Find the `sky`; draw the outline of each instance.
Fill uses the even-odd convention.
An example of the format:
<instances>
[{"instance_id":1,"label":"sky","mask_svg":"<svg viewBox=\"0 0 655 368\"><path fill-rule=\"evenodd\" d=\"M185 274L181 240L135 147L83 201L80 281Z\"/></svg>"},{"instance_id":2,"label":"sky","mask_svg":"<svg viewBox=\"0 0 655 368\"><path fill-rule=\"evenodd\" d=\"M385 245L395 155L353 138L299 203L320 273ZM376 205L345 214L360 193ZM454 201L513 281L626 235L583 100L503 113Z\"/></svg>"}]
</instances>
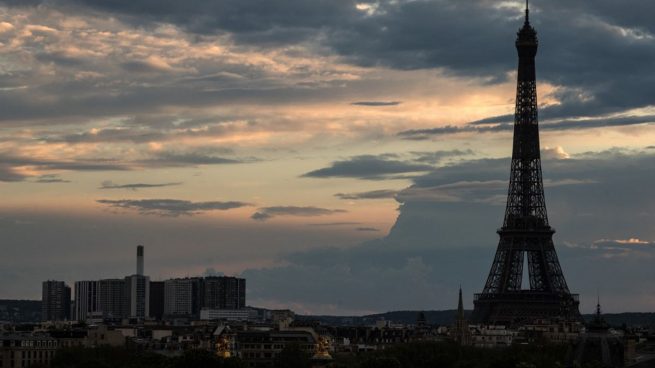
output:
<instances>
[{"instance_id":1,"label":"sky","mask_svg":"<svg viewBox=\"0 0 655 368\"><path fill-rule=\"evenodd\" d=\"M509 176L517 58L513 40L524 19L522 1L462 0L193 0L164 2L157 0L0 0L0 298L40 298L40 281L51 279L68 281L120 277L134 272L136 244L146 245L146 272L153 279L220 274L247 277L248 305L292 309L299 313L350 315L399 310L454 309L461 284L468 309L474 294L482 290L498 241L497 228L501 226ZM537 65L543 169L550 224L557 230L554 239L569 289L580 294L582 313L592 312L598 294L607 312L655 311L655 196L655 72L654 4L648 0L552 0L531 2L531 20L540 37Z\"/></svg>"}]
</instances>

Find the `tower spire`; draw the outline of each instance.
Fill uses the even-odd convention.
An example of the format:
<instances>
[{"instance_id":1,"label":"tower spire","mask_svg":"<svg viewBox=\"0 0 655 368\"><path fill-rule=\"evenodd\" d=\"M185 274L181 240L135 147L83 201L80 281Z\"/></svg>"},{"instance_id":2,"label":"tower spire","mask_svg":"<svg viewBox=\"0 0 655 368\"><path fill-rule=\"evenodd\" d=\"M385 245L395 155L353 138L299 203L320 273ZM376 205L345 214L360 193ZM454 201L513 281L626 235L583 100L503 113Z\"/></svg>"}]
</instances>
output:
<instances>
[{"instance_id":1,"label":"tower spire","mask_svg":"<svg viewBox=\"0 0 655 368\"><path fill-rule=\"evenodd\" d=\"M525 22L528 23L529 23L529 0L526 0L525 17Z\"/></svg>"}]
</instances>

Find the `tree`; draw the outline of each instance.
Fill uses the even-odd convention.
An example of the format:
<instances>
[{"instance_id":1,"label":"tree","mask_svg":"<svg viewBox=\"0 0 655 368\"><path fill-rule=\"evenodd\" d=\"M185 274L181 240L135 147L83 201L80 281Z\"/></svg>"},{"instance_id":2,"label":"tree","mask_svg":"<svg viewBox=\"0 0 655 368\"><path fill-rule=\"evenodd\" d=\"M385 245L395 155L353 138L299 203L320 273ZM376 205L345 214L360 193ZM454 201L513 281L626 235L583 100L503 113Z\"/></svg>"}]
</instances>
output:
<instances>
[{"instance_id":1,"label":"tree","mask_svg":"<svg viewBox=\"0 0 655 368\"><path fill-rule=\"evenodd\" d=\"M361 364L360 368L401 368L401 364L399 360L395 358L385 357L377 357L373 358L370 358L366 360Z\"/></svg>"},{"instance_id":2,"label":"tree","mask_svg":"<svg viewBox=\"0 0 655 368\"><path fill-rule=\"evenodd\" d=\"M311 366L310 355L299 345L295 344L291 344L286 346L276 357L274 360L274 368L310 368Z\"/></svg>"}]
</instances>

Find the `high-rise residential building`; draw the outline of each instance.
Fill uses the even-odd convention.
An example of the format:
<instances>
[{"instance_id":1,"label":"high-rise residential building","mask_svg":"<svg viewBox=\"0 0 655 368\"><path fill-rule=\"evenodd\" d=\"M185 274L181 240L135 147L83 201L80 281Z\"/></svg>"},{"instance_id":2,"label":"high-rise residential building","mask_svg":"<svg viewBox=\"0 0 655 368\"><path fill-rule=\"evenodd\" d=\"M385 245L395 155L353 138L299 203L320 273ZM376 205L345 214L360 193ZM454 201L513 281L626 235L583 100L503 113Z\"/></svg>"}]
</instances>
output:
<instances>
[{"instance_id":1,"label":"high-rise residential building","mask_svg":"<svg viewBox=\"0 0 655 368\"><path fill-rule=\"evenodd\" d=\"M42 283L42 321L62 321L70 319L71 289L62 281L49 280Z\"/></svg>"},{"instance_id":2,"label":"high-rise residential building","mask_svg":"<svg viewBox=\"0 0 655 368\"><path fill-rule=\"evenodd\" d=\"M182 279L172 279L164 281L164 296L165 300L164 305L164 315L167 317L182 316L190 316L194 314L194 305L193 301L194 297L194 280L190 278L186 278Z\"/></svg>"},{"instance_id":3,"label":"high-rise residential building","mask_svg":"<svg viewBox=\"0 0 655 368\"><path fill-rule=\"evenodd\" d=\"M223 277L208 277L204 279L204 290L203 294L204 298L202 308L213 309L228 309L233 310L245 308L246 304L246 300L245 296L246 290L246 280L242 278L230 277L221 276Z\"/></svg>"},{"instance_id":4,"label":"high-rise residential building","mask_svg":"<svg viewBox=\"0 0 655 368\"><path fill-rule=\"evenodd\" d=\"M133 275L125 277L125 316L131 318L145 318L149 317L150 282L149 277L140 275Z\"/></svg>"},{"instance_id":5,"label":"high-rise residential building","mask_svg":"<svg viewBox=\"0 0 655 368\"><path fill-rule=\"evenodd\" d=\"M86 321L91 314L98 312L98 296L97 289L98 281L77 281L75 284L75 313L74 318L78 321Z\"/></svg>"},{"instance_id":6,"label":"high-rise residential building","mask_svg":"<svg viewBox=\"0 0 655 368\"><path fill-rule=\"evenodd\" d=\"M126 299L125 310L126 316L130 318L138 318L140 319L149 317L150 282L149 277L144 276L144 247L140 244L137 248L137 270L136 274L125 277L125 301Z\"/></svg>"},{"instance_id":7,"label":"high-rise residential building","mask_svg":"<svg viewBox=\"0 0 655 368\"><path fill-rule=\"evenodd\" d=\"M113 319L115 320L123 318L126 314L125 310L126 300L125 294L126 290L125 284L125 280L121 279L106 279L97 281L97 307L99 312L102 312L103 319Z\"/></svg>"},{"instance_id":8,"label":"high-rise residential building","mask_svg":"<svg viewBox=\"0 0 655 368\"><path fill-rule=\"evenodd\" d=\"M165 281L151 281L150 284L149 311L149 316L157 320L162 320L164 315L165 293Z\"/></svg>"}]
</instances>

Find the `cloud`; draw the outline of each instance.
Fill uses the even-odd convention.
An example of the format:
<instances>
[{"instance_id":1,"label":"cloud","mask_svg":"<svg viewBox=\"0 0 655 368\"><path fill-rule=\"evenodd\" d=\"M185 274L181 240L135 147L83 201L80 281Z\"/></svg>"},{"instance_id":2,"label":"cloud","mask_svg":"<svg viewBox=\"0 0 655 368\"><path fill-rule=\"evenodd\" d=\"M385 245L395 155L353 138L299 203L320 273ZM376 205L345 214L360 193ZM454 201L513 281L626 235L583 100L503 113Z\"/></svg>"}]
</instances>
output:
<instances>
[{"instance_id":1,"label":"cloud","mask_svg":"<svg viewBox=\"0 0 655 368\"><path fill-rule=\"evenodd\" d=\"M397 106L401 104L401 102L397 101L361 101L357 102L354 102L350 105L361 106L376 107L393 106Z\"/></svg>"},{"instance_id":2,"label":"cloud","mask_svg":"<svg viewBox=\"0 0 655 368\"><path fill-rule=\"evenodd\" d=\"M116 208L124 209L135 210L144 215L154 215L172 217L183 216L191 216L210 211L223 211L238 208L253 206L249 203L236 201L222 202L215 201L209 202L195 202L183 200L171 199L153 199L133 200L127 199L117 200L101 199L96 201L98 203Z\"/></svg>"},{"instance_id":3,"label":"cloud","mask_svg":"<svg viewBox=\"0 0 655 368\"><path fill-rule=\"evenodd\" d=\"M602 239L596 240L590 243L585 243L581 244L577 243L565 242L566 246L577 250L584 249L598 254L605 259L620 258L624 259L628 258L639 257L645 259L655 259L655 242L648 241L633 237L625 239Z\"/></svg>"},{"instance_id":4,"label":"cloud","mask_svg":"<svg viewBox=\"0 0 655 368\"><path fill-rule=\"evenodd\" d=\"M250 217L254 220L261 221L266 221L274 217L285 216L312 217L323 216L348 212L340 209L330 209L315 207L279 206L272 207L258 208L260 209Z\"/></svg>"},{"instance_id":5,"label":"cloud","mask_svg":"<svg viewBox=\"0 0 655 368\"><path fill-rule=\"evenodd\" d=\"M359 225L362 223L358 222L331 222L327 223L318 223L306 224L309 226L323 227L342 226L346 226Z\"/></svg>"},{"instance_id":6,"label":"cloud","mask_svg":"<svg viewBox=\"0 0 655 368\"><path fill-rule=\"evenodd\" d=\"M148 158L131 157L127 156L120 159L116 159L80 157L63 158L59 159L40 158L36 155L23 154L19 155L0 152L0 158L3 162L0 166L0 181L20 181L39 172L56 171L87 171L91 172L110 171L131 171L145 168L182 167L210 165L242 164L256 162L260 160L253 157L241 157L227 158L215 154L212 150L226 151L222 149L194 149L182 151L149 151L142 153ZM51 174L46 174L41 176L45 180L36 182L45 182L48 178L52 179ZM30 172L24 175L23 172Z\"/></svg>"},{"instance_id":7,"label":"cloud","mask_svg":"<svg viewBox=\"0 0 655 368\"><path fill-rule=\"evenodd\" d=\"M515 69L514 31L520 26L522 14L520 7L486 1L454 2L447 0L423 1L382 1L364 8L357 0L308 2L304 0L290 0L253 8L238 0L221 1L191 0L182 4L157 4L158 11L153 14L150 0L135 6L128 1L99 2L88 0L62 0L46 2L36 0L27 2L2 1L15 12L33 13L43 19L48 11L86 19L88 28L98 24L111 29L100 32L73 32L71 38L53 22L21 32L21 24L11 24L21 36L19 45L35 47L29 54L48 54L49 62L70 70L70 59L83 64L85 75L104 75L103 84L74 82L66 78L49 83L37 91L52 98L28 99L35 92L3 97L10 110L4 114L6 119L60 115L118 115L147 108L150 112L164 106L215 106L219 100L224 103L247 100L275 102L282 98L293 101L303 98L319 98L343 92L332 90L319 97L302 87L324 85L314 80L289 78L289 68L269 68L242 62L232 49L259 50L264 58L244 58L275 66L283 48L317 60L317 49L357 68L387 68L404 71L424 69L471 79L486 85L506 81ZM590 7L588 0L539 3L532 21L540 32L539 77L556 89L551 94L559 103L545 108L542 116L547 119L604 116L654 104L648 92L654 88L655 78L648 73L655 59L653 27L643 15L654 9L651 3L641 0L629 9L618 6L614 0L599 0ZM143 52L111 52L92 46L105 45L135 46L120 33L124 28L135 29L149 44L138 45ZM352 81L353 73L335 70L317 74L304 64L290 72L298 75L333 78L337 73ZM38 67L24 74L39 82ZM232 84L218 88L213 84L216 78ZM35 35L46 37L47 43L34 41ZM97 86L113 86L103 95ZM208 45L219 45L222 58L216 58L217 49ZM580 19L573 19L565 14L582 14ZM165 38L175 33L175 42ZM105 22L107 18L120 20L113 23ZM170 73L184 74L172 79ZM23 4L43 5L29 8ZM135 74L134 69L149 71ZM61 15L46 18L57 20ZM131 78L119 78L131 73ZM57 93L63 89L70 93Z\"/></svg>"},{"instance_id":8,"label":"cloud","mask_svg":"<svg viewBox=\"0 0 655 368\"><path fill-rule=\"evenodd\" d=\"M239 158L227 158L199 152L162 152L156 154L153 158L141 160L139 163L151 166L160 166L169 167L195 165L212 165L235 164L253 162L258 160L254 158L241 159Z\"/></svg>"},{"instance_id":9,"label":"cloud","mask_svg":"<svg viewBox=\"0 0 655 368\"><path fill-rule=\"evenodd\" d=\"M7 169L16 171L19 168L28 167L38 171L58 170L77 171L124 171L130 169L128 165L118 160L101 158L90 159L86 158L80 158L76 160L38 159L38 157L14 156L16 155L0 152L0 158Z\"/></svg>"},{"instance_id":10,"label":"cloud","mask_svg":"<svg viewBox=\"0 0 655 368\"><path fill-rule=\"evenodd\" d=\"M394 174L401 174L423 172L431 170L433 167L429 165L415 163L388 159L384 156L363 155L353 157L347 160L333 162L329 167L312 171L302 175L302 177L313 178L331 178L335 177L364 179L369 180L379 180L387 178L394 178Z\"/></svg>"},{"instance_id":11,"label":"cloud","mask_svg":"<svg viewBox=\"0 0 655 368\"><path fill-rule=\"evenodd\" d=\"M339 193L335 194L335 197L345 200L353 200L376 199L382 199L393 198L397 195L398 191L394 190L376 190L372 191L356 193Z\"/></svg>"},{"instance_id":12,"label":"cloud","mask_svg":"<svg viewBox=\"0 0 655 368\"><path fill-rule=\"evenodd\" d=\"M456 162L413 179L414 184L400 193L399 215L389 234L381 239L345 249L325 248L284 255L284 265L244 271L253 286L251 298L271 303L279 300L310 306L315 310L327 305L339 310L389 310L430 308L443 309L456 307L458 285L463 284L466 305L472 306L471 295L483 288L498 242L496 230L502 223L510 162L508 158ZM655 248L650 240L655 238L652 222L655 200L650 194L655 183L655 155L652 151L612 150L570 155L568 159L545 159L543 165L550 222L557 230L554 239L564 274L572 291L581 294L581 312L591 311L599 285L601 293L614 295L605 308L615 311L645 311L653 309L652 299L642 297L646 291L654 293L652 264L655 254ZM498 195L498 201L483 200ZM418 285L410 290L402 285ZM563 246L567 244L586 244L582 246Z\"/></svg>"},{"instance_id":13,"label":"cloud","mask_svg":"<svg viewBox=\"0 0 655 368\"><path fill-rule=\"evenodd\" d=\"M655 251L655 242L644 240L637 238L630 238L626 239L601 239L597 240L592 243L591 247L604 250L608 250L617 251L622 253L636 251L648 251L650 250Z\"/></svg>"},{"instance_id":14,"label":"cloud","mask_svg":"<svg viewBox=\"0 0 655 368\"><path fill-rule=\"evenodd\" d=\"M380 230L376 228L368 227L359 227L354 230L361 232L379 232Z\"/></svg>"},{"instance_id":15,"label":"cloud","mask_svg":"<svg viewBox=\"0 0 655 368\"><path fill-rule=\"evenodd\" d=\"M577 130L592 129L608 127L619 127L646 124L651 124L655 122L655 115L647 115L643 116L606 117L578 119L572 120L568 119L542 122L540 124L540 130L545 131L556 131ZM490 118L483 121L476 121L463 126L457 126L449 125L441 127L427 129L409 130L399 132L398 135L404 139L413 140L418 140L429 139L430 136L435 136L448 135L462 133L487 133L508 132L513 130L513 123L507 122L501 122L495 118ZM497 119L504 119L508 116L502 116Z\"/></svg>"},{"instance_id":16,"label":"cloud","mask_svg":"<svg viewBox=\"0 0 655 368\"><path fill-rule=\"evenodd\" d=\"M416 156L415 160L419 162L427 163L431 164L435 164L439 163L448 158L467 156L473 155L475 152L470 149L462 150L457 149L453 150L442 150L431 152L412 152L412 154Z\"/></svg>"},{"instance_id":17,"label":"cloud","mask_svg":"<svg viewBox=\"0 0 655 368\"><path fill-rule=\"evenodd\" d=\"M70 183L70 181L68 180L62 179L59 175L51 174L49 175L43 175L38 177L35 182L40 183Z\"/></svg>"},{"instance_id":18,"label":"cloud","mask_svg":"<svg viewBox=\"0 0 655 368\"><path fill-rule=\"evenodd\" d=\"M414 186L406 189L398 193L397 200L402 203L410 201L415 202L458 202L462 201L475 202L486 202L490 203L499 200L498 195L507 188L507 182L502 180L489 180L487 181L464 181L429 187L420 187Z\"/></svg>"},{"instance_id":19,"label":"cloud","mask_svg":"<svg viewBox=\"0 0 655 368\"><path fill-rule=\"evenodd\" d=\"M0 182L19 182L25 180L26 176L18 172L17 172L16 168L11 165L4 163L0 163Z\"/></svg>"},{"instance_id":20,"label":"cloud","mask_svg":"<svg viewBox=\"0 0 655 368\"><path fill-rule=\"evenodd\" d=\"M563 147L559 146L550 148L552 147L545 146L541 151L541 155L542 159L567 159L571 157L571 155L565 151Z\"/></svg>"},{"instance_id":21,"label":"cloud","mask_svg":"<svg viewBox=\"0 0 655 368\"><path fill-rule=\"evenodd\" d=\"M150 188L158 188L163 187L178 186L182 184L182 182L160 183L151 184L141 183L119 184L114 183L111 181L103 181L98 189L127 189L134 190Z\"/></svg>"}]
</instances>

